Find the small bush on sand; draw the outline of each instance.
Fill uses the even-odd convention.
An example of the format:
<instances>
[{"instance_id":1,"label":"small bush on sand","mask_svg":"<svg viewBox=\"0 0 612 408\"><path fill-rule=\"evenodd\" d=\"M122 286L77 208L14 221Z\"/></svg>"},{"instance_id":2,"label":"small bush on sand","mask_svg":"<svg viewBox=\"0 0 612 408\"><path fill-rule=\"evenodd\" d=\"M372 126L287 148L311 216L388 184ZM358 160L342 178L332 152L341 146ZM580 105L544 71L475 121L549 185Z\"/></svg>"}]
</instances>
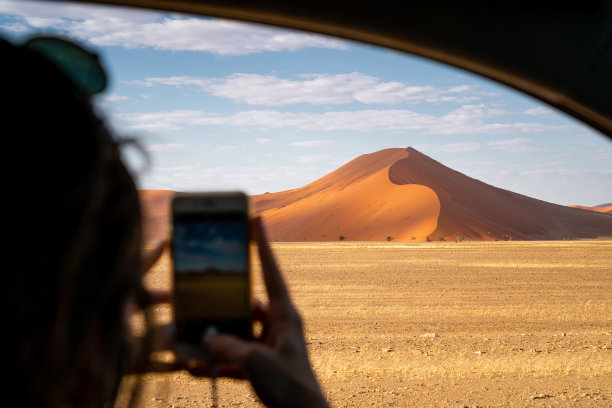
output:
<instances>
[{"instance_id":1,"label":"small bush on sand","mask_svg":"<svg viewBox=\"0 0 612 408\"><path fill-rule=\"evenodd\" d=\"M339 240L343 241L344 239L345 241L345 237L342 235L340 235L339 238Z\"/></svg>"}]
</instances>

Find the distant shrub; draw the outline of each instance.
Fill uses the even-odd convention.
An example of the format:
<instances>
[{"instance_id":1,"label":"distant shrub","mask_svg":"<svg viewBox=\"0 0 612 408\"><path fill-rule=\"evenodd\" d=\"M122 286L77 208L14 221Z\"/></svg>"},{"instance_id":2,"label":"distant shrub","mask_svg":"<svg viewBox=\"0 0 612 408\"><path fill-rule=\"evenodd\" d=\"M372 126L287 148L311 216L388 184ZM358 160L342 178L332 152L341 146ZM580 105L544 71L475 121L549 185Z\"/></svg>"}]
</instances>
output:
<instances>
[{"instance_id":1,"label":"distant shrub","mask_svg":"<svg viewBox=\"0 0 612 408\"><path fill-rule=\"evenodd\" d=\"M463 241L464 239L464 237L462 236L457 236L456 238L456 242L460 242L459 243Z\"/></svg>"},{"instance_id":2,"label":"distant shrub","mask_svg":"<svg viewBox=\"0 0 612 408\"><path fill-rule=\"evenodd\" d=\"M445 241L444 237L438 237L437 240L440 241Z\"/></svg>"},{"instance_id":3,"label":"distant shrub","mask_svg":"<svg viewBox=\"0 0 612 408\"><path fill-rule=\"evenodd\" d=\"M411 236L411 240L415 240L416 238L417 237Z\"/></svg>"},{"instance_id":4,"label":"distant shrub","mask_svg":"<svg viewBox=\"0 0 612 408\"><path fill-rule=\"evenodd\" d=\"M340 235L339 238L339 240L343 241L344 239L345 241L345 237L342 235Z\"/></svg>"},{"instance_id":5,"label":"distant shrub","mask_svg":"<svg viewBox=\"0 0 612 408\"><path fill-rule=\"evenodd\" d=\"M391 241L393 238L391 236L387 236L386 239L387 241Z\"/></svg>"}]
</instances>

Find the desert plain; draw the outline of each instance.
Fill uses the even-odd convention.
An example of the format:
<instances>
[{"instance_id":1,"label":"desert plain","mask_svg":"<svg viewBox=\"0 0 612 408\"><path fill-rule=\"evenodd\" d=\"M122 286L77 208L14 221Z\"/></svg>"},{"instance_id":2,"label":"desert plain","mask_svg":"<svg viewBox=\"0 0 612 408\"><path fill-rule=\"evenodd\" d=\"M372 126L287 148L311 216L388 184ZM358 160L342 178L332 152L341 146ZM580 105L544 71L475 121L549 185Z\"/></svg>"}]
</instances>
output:
<instances>
[{"instance_id":1,"label":"desert plain","mask_svg":"<svg viewBox=\"0 0 612 408\"><path fill-rule=\"evenodd\" d=\"M340 407L393 406L400 407L595 406L612 407L612 241L606 240L572 241L429 242L425 243L375 242L274 243L273 247L296 305L302 315L312 365L332 406ZM191 407L212 406L211 385L209 379L195 378L184 372L141 375L139 407ZM218 400L220 407L261 407L246 381L219 379ZM147 277L147 284L153 288L170 288L169 258L164 256ZM266 300L255 255L255 297ZM158 321L167 322L171 313L167 306L158 306L155 312ZM125 395L120 395L117 406L125 402Z\"/></svg>"}]
</instances>

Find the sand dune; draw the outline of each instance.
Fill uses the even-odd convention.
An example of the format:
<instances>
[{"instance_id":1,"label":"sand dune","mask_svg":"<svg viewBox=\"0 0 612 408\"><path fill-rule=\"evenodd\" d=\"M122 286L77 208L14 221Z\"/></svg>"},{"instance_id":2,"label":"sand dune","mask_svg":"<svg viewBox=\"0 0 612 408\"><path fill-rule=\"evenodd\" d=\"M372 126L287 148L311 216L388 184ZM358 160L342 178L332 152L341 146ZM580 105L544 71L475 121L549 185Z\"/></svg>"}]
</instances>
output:
<instances>
[{"instance_id":1,"label":"sand dune","mask_svg":"<svg viewBox=\"0 0 612 408\"><path fill-rule=\"evenodd\" d=\"M141 202L144 224L144 236L145 242L153 242L167 237L169 228L169 203L174 191L166 190L140 190L139 194Z\"/></svg>"},{"instance_id":2,"label":"sand dune","mask_svg":"<svg viewBox=\"0 0 612 408\"><path fill-rule=\"evenodd\" d=\"M467 240L480 240L593 238L612 235L612 217L606 214L578 210L538 200L488 185L449 168L411 148L385 149L359 157L326 176L304 187L279 193L252 196L255 208L266 220L274 241L315 241L338 240L341 235L348 240L366 240L381 241L390 236L394 240L455 240L459 235Z\"/></svg>"},{"instance_id":3,"label":"sand dune","mask_svg":"<svg viewBox=\"0 0 612 408\"><path fill-rule=\"evenodd\" d=\"M612 207L573 208L553 204L494 187L464 175L443 165L412 148L395 148L360 156L329 174L303 187L286 191L252 196L255 213L264 216L272 241L397 241L456 240L458 236L468 240L558 240L562 239L612 237ZM144 190L140 192L146 221L145 235L149 241L166 236L168 229L168 204L173 192L165 190Z\"/></svg>"},{"instance_id":4,"label":"sand dune","mask_svg":"<svg viewBox=\"0 0 612 408\"><path fill-rule=\"evenodd\" d=\"M388 175L390 165L372 173L356 178L349 183L333 184L325 188L316 187L317 192L279 207L267 209L261 213L270 229L271 239L277 241L336 241L342 238L353 241L381 241L389 239L403 241L423 241L436 229L440 210L440 203L436 194L431 188L421 185L397 185L390 182ZM296 194L300 195L304 192L297 190ZM320 180L325 184L329 180Z\"/></svg>"},{"instance_id":5,"label":"sand dune","mask_svg":"<svg viewBox=\"0 0 612 408\"><path fill-rule=\"evenodd\" d=\"M608 204L605 205L597 206L592 207L576 205L570 205L569 207L573 208L577 208L587 210L605 213L612 214L612 205Z\"/></svg>"}]
</instances>

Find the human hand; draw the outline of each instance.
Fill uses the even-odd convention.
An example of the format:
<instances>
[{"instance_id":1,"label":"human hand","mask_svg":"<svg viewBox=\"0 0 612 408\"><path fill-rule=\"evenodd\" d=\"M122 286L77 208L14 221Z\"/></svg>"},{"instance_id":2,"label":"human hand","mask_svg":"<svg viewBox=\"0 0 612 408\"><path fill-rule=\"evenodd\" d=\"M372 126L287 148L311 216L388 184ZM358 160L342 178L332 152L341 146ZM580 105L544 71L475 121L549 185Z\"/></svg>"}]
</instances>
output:
<instances>
[{"instance_id":1,"label":"human hand","mask_svg":"<svg viewBox=\"0 0 612 408\"><path fill-rule=\"evenodd\" d=\"M172 299L171 292L163 289L146 289L142 283L140 287L127 302L125 310L125 317L129 330L125 336L130 350L126 362L125 373L141 373L149 371L168 371L177 369L174 364L162 363L150 360L151 352L170 350L172 345L172 329L169 324L155 325L152 321L152 310L154 306L171 303ZM142 279L149 273L168 247L168 241L160 241L144 250L141 256ZM147 333L142 335L143 323Z\"/></svg>"},{"instance_id":2,"label":"human hand","mask_svg":"<svg viewBox=\"0 0 612 408\"><path fill-rule=\"evenodd\" d=\"M252 227L261 262L265 284L269 297L269 305L258 308L263 326L261 338L257 341L246 341L227 334L219 334L205 337L203 341L205 349L215 360L237 364L243 372L264 404L270 407L329 407L310 365L303 330L301 318L291 300L286 286L265 235L262 220L258 217L253 220Z\"/></svg>"},{"instance_id":3,"label":"human hand","mask_svg":"<svg viewBox=\"0 0 612 408\"><path fill-rule=\"evenodd\" d=\"M174 339L174 324L170 323L162 324L153 323L153 310L155 306L172 303L172 296L171 291L164 289L147 289L143 288L142 292L135 295L134 301L128 303L126 310L126 318L129 320L143 311L148 317L146 324L147 335L134 335L128 336L131 350L130 359L127 363L126 373L163 372L187 370L194 376L210 376L214 373L216 375L243 379L244 375L236 364L209 365L207 361L198 361L177 355ZM160 241L144 251L142 255L142 262L143 278L148 274L162 256L165 251L170 249L168 241ZM153 357L155 352L172 352L176 358L169 361L165 359L161 361Z\"/></svg>"}]
</instances>

